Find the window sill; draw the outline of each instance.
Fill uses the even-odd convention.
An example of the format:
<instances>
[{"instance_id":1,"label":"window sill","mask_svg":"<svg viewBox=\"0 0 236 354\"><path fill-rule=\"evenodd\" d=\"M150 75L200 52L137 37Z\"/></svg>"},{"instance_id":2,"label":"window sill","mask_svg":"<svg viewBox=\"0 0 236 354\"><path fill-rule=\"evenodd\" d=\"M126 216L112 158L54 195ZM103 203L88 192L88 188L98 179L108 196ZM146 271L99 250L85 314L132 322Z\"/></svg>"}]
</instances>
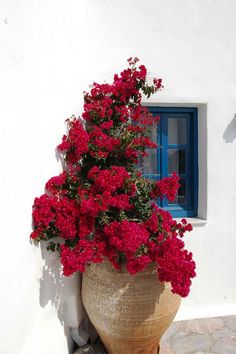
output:
<instances>
[{"instance_id":1,"label":"window sill","mask_svg":"<svg viewBox=\"0 0 236 354\"><path fill-rule=\"evenodd\" d=\"M196 217L195 218L193 217L186 217L187 222L191 223L194 226L205 226L203 225L207 224L207 220L205 219L200 218ZM173 218L178 222L180 222L182 218Z\"/></svg>"}]
</instances>

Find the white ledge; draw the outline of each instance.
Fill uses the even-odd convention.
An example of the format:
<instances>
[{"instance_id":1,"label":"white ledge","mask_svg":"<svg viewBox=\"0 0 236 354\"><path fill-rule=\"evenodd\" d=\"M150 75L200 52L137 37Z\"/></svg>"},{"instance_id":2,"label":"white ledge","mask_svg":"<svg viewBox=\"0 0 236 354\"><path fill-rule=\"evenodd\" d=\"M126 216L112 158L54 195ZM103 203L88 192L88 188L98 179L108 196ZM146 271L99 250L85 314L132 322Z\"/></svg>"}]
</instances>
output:
<instances>
[{"instance_id":1,"label":"white ledge","mask_svg":"<svg viewBox=\"0 0 236 354\"><path fill-rule=\"evenodd\" d=\"M205 219L200 218L196 217L195 218L193 217L189 217L191 218L186 217L185 219L194 226L204 226L207 222L207 220ZM175 219L178 223L179 222L184 218L174 218L174 221Z\"/></svg>"}]
</instances>

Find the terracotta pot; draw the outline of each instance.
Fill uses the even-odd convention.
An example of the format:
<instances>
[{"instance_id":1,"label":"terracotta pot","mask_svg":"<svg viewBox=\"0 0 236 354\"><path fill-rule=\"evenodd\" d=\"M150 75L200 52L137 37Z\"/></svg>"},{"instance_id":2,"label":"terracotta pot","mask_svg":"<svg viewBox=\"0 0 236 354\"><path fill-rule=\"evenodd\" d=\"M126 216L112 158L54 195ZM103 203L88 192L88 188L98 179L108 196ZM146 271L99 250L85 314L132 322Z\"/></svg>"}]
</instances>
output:
<instances>
[{"instance_id":1,"label":"terracotta pot","mask_svg":"<svg viewBox=\"0 0 236 354\"><path fill-rule=\"evenodd\" d=\"M154 266L150 265L143 271L133 276L128 273L123 264L120 272L115 271L108 261L101 264L91 264L83 275L82 288L82 300L89 317L100 337L109 354L157 354L161 337L173 320L180 305L180 297L171 292L169 284L159 282L157 278Z\"/></svg>"}]
</instances>

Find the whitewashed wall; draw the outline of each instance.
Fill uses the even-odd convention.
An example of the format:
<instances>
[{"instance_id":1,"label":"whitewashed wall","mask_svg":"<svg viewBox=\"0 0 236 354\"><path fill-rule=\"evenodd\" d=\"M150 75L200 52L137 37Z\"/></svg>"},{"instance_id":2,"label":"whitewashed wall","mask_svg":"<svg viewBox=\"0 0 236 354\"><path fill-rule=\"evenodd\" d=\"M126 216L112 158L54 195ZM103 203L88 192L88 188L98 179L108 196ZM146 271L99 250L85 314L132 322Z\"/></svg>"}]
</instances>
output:
<instances>
[{"instance_id":1,"label":"whitewashed wall","mask_svg":"<svg viewBox=\"0 0 236 354\"><path fill-rule=\"evenodd\" d=\"M54 150L64 132L64 120L72 114L78 114L82 108L82 93L92 81L110 81L114 72L122 71L129 56L138 56L149 69L151 75L159 75L164 79L165 90L152 99L152 103L199 106L200 110L200 164L201 216L207 217L207 222L196 226L187 244L196 257L198 277L194 280L191 295L183 301L178 319L236 314L236 197L236 94L236 2L232 0L184 0L176 2L169 0L79 0L23 0L0 0L0 84L1 210L0 216L1 226L1 279L0 352L11 354L17 352L23 354L65 354L71 346L69 327L78 327L82 312L80 305L76 300L78 279L60 279L57 260L44 255L43 251L30 245L28 238L31 228L31 207L34 197L43 193L43 187L48 178L58 173L60 169ZM53 265L54 273L49 271L48 264Z\"/></svg>"}]
</instances>

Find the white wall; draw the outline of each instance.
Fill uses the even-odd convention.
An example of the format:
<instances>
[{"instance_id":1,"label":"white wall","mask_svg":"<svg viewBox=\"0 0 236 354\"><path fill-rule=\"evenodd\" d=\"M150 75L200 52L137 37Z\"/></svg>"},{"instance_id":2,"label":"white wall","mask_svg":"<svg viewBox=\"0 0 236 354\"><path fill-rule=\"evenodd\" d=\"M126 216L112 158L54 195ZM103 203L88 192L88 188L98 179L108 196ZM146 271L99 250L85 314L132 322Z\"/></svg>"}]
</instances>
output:
<instances>
[{"instance_id":1,"label":"white wall","mask_svg":"<svg viewBox=\"0 0 236 354\"><path fill-rule=\"evenodd\" d=\"M129 56L138 56L150 71L151 75L160 75L164 81L165 90L152 99L152 103L175 104L194 104L206 108L200 119L207 119L207 134L201 137L203 141L207 135L207 147L201 146L201 159L207 156L207 177L203 170L202 188L206 197L202 207L207 209L207 223L196 227L186 244L193 251L197 264L198 277L194 280L191 295L184 300L178 318L213 316L236 313L236 284L234 280L236 267L236 122L233 118L236 111L236 20L236 2L232 0L184 0L177 2L169 0L81 0L48 0L0 1L0 70L1 124L0 135L1 157L1 235L0 239L1 255L1 312L0 319L1 333L0 352L9 353L63 354L67 352L68 327L77 326L81 318L72 312L80 304L75 304L76 279L61 280L56 261L46 256L41 257L41 250L30 245L28 238L31 228L31 207L34 197L43 193L43 187L48 178L58 173L60 168L55 158L54 149L64 132L64 121L69 115L80 113L82 106L82 93L92 81L111 80L113 73L122 70ZM54 274L50 273L48 266L53 263Z\"/></svg>"}]
</instances>

